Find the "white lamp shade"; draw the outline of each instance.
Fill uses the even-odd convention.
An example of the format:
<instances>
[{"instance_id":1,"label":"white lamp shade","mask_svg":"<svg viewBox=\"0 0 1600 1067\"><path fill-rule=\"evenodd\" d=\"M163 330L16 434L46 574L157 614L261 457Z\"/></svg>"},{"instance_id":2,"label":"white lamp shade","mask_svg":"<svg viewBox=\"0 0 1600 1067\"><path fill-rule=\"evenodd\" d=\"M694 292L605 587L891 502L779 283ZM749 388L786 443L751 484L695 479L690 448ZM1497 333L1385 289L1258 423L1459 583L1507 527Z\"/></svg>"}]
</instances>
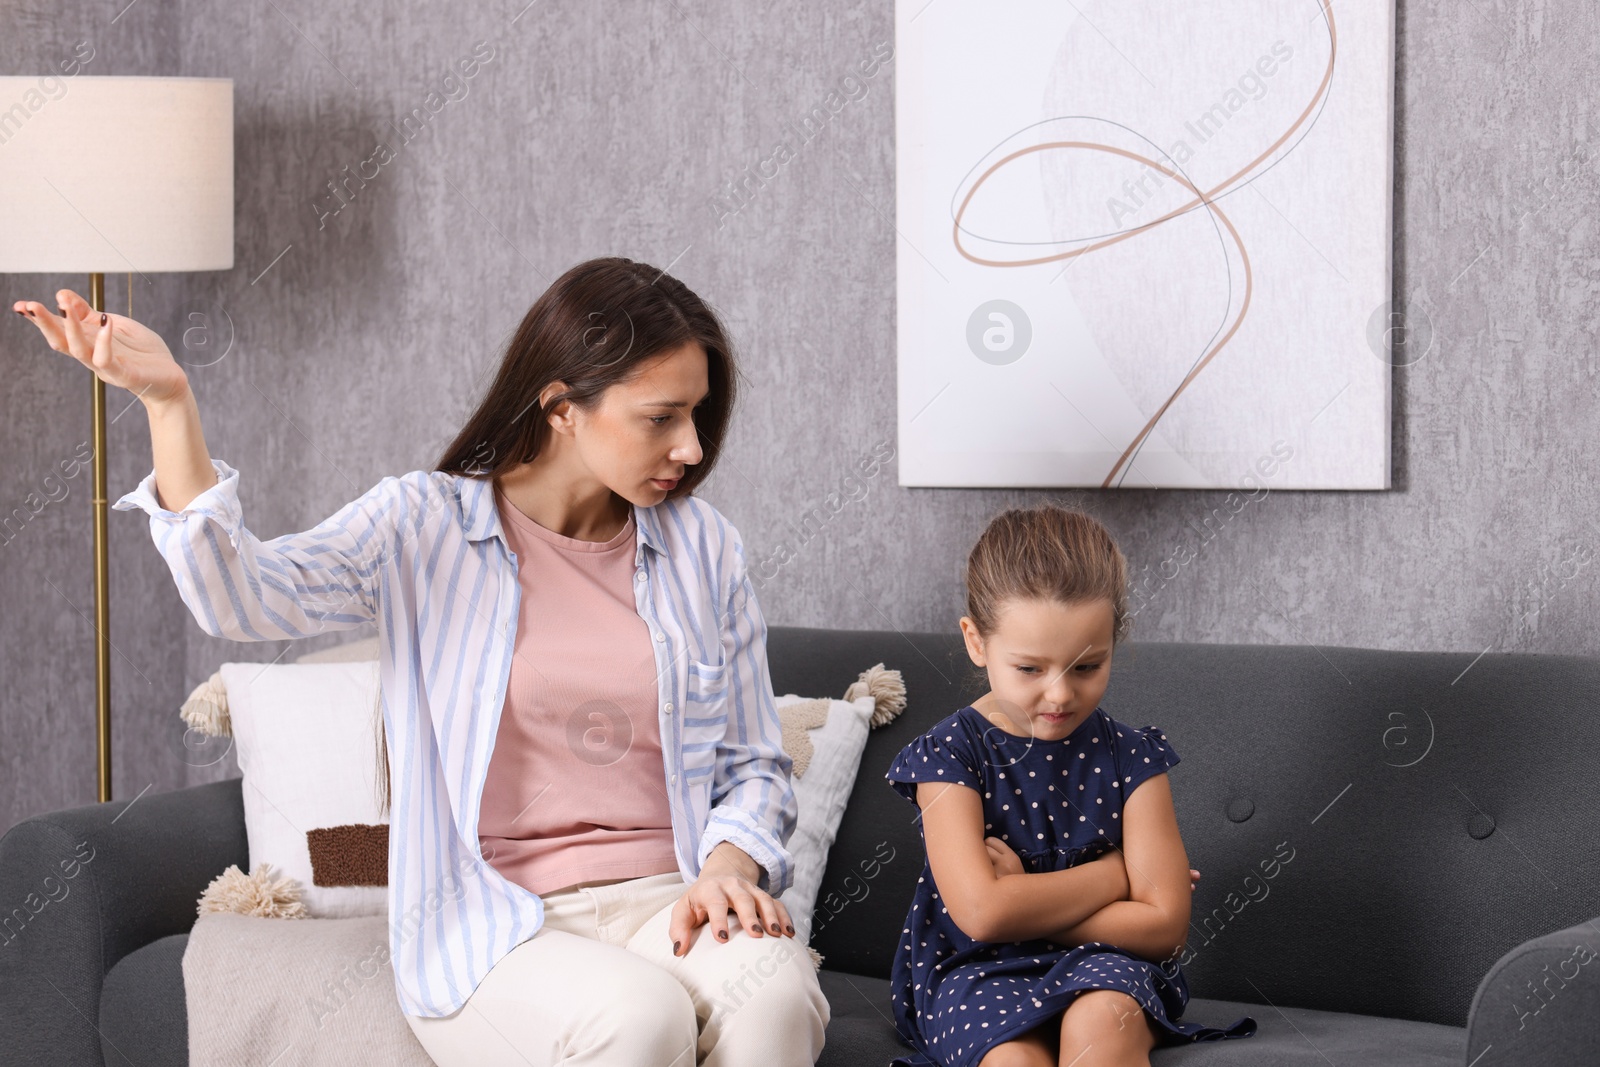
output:
<instances>
[{"instance_id":1,"label":"white lamp shade","mask_svg":"<svg viewBox=\"0 0 1600 1067\"><path fill-rule=\"evenodd\" d=\"M0 273L139 273L230 269L234 263L233 82L224 78L0 76Z\"/></svg>"}]
</instances>

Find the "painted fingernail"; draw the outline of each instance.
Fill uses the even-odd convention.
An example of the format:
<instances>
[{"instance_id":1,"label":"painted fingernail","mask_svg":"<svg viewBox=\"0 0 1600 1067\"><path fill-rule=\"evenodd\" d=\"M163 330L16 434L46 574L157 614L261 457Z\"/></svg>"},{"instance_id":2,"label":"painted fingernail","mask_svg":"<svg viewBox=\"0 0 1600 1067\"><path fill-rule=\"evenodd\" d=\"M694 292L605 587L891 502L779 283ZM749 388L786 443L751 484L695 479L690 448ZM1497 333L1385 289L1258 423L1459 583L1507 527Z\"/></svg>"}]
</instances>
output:
<instances>
[{"instance_id":1,"label":"painted fingernail","mask_svg":"<svg viewBox=\"0 0 1600 1067\"><path fill-rule=\"evenodd\" d=\"M781 932L780 925L775 922L771 924L771 933L777 934Z\"/></svg>"},{"instance_id":2,"label":"painted fingernail","mask_svg":"<svg viewBox=\"0 0 1600 1067\"><path fill-rule=\"evenodd\" d=\"M717 937L720 939L725 941L728 940L728 934L727 930L717 931Z\"/></svg>"},{"instance_id":3,"label":"painted fingernail","mask_svg":"<svg viewBox=\"0 0 1600 1067\"><path fill-rule=\"evenodd\" d=\"M791 925L786 926L786 931L790 936L794 936L796 932L794 927Z\"/></svg>"},{"instance_id":4,"label":"painted fingernail","mask_svg":"<svg viewBox=\"0 0 1600 1067\"><path fill-rule=\"evenodd\" d=\"M102 313L100 317L100 324L103 326L107 324L108 319L106 313Z\"/></svg>"},{"instance_id":5,"label":"painted fingernail","mask_svg":"<svg viewBox=\"0 0 1600 1067\"><path fill-rule=\"evenodd\" d=\"M675 940L673 943L673 952L674 956L679 955L680 946L680 942Z\"/></svg>"}]
</instances>

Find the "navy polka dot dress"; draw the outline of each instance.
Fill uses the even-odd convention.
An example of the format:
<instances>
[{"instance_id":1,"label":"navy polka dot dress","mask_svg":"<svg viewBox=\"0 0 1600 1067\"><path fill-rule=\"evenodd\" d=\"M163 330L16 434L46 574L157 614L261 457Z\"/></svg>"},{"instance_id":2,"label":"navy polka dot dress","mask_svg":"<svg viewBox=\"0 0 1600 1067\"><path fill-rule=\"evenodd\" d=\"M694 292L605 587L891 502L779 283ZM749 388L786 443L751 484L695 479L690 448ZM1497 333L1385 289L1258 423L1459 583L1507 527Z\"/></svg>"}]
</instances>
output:
<instances>
[{"instance_id":1,"label":"navy polka dot dress","mask_svg":"<svg viewBox=\"0 0 1600 1067\"><path fill-rule=\"evenodd\" d=\"M891 983L895 1029L916 1052L893 1060L894 1067L972 1067L992 1048L1058 1017L1081 990L1112 989L1129 993L1159 1025L1162 1045L1250 1036L1256 1032L1256 1020L1243 1016L1225 1029L1180 1020L1190 996L1176 959L1158 966L1101 941L1068 948L1044 939L1002 943L977 942L966 936L946 913L926 861L893 964ZM901 749L885 775L895 790L916 804L916 782L954 782L974 788L983 798L985 833L1011 845L1028 873L1063 870L1094 859L1121 843L1122 802L1139 784L1177 764L1180 759L1158 727L1132 728L1097 708L1064 739L1050 740L1013 736L968 705Z\"/></svg>"}]
</instances>

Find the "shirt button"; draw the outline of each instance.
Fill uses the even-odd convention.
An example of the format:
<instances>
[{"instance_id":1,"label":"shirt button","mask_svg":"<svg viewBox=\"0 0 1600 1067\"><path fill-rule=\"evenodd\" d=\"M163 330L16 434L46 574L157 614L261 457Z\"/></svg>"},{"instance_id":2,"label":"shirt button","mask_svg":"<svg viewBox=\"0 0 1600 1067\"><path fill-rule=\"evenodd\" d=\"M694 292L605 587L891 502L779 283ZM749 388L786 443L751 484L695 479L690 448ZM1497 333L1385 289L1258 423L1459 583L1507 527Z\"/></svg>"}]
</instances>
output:
<instances>
[{"instance_id":1,"label":"shirt button","mask_svg":"<svg viewBox=\"0 0 1600 1067\"><path fill-rule=\"evenodd\" d=\"M675 784L677 777L675 773L670 776L669 781L671 784Z\"/></svg>"},{"instance_id":2,"label":"shirt button","mask_svg":"<svg viewBox=\"0 0 1600 1067\"><path fill-rule=\"evenodd\" d=\"M673 711L674 706L672 702L667 702L665 705L665 711L669 713Z\"/></svg>"},{"instance_id":3,"label":"shirt button","mask_svg":"<svg viewBox=\"0 0 1600 1067\"><path fill-rule=\"evenodd\" d=\"M655 640L659 642L665 641L665 637L663 633L657 632L655 635Z\"/></svg>"},{"instance_id":4,"label":"shirt button","mask_svg":"<svg viewBox=\"0 0 1600 1067\"><path fill-rule=\"evenodd\" d=\"M642 582L646 580L646 572L641 568L637 573L637 580Z\"/></svg>"}]
</instances>

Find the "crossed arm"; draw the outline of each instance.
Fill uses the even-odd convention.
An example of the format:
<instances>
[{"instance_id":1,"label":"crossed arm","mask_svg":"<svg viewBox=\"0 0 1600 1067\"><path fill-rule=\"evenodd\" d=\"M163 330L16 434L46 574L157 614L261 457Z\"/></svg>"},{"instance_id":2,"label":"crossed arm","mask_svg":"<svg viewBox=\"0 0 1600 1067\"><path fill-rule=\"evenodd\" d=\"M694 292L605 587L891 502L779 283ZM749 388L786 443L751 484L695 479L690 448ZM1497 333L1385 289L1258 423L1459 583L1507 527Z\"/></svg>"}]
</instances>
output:
<instances>
[{"instance_id":1,"label":"crossed arm","mask_svg":"<svg viewBox=\"0 0 1600 1067\"><path fill-rule=\"evenodd\" d=\"M931 871L949 915L974 940L996 942L1042 938L1068 946L1101 940L1155 963L1168 959L1184 947L1189 926L1191 893L1188 861L1179 832L1167 776L1161 773L1146 780L1126 799L1122 814L1123 846L1094 861L1056 872L998 874L985 845L981 800L976 790L952 783L919 783L917 791Z\"/></svg>"}]
</instances>

